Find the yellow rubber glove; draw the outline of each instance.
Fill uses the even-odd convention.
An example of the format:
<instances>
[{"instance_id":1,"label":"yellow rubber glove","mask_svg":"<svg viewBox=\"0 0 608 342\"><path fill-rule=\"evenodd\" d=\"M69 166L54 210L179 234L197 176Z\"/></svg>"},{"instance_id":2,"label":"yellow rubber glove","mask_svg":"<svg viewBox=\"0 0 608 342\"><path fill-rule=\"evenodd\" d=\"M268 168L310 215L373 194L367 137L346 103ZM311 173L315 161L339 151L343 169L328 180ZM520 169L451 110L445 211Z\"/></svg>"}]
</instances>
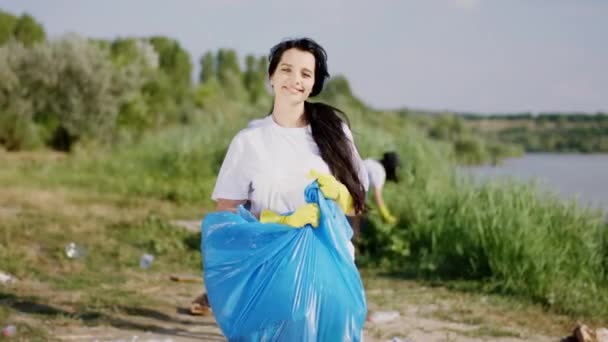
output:
<instances>
[{"instance_id":1,"label":"yellow rubber glove","mask_svg":"<svg viewBox=\"0 0 608 342\"><path fill-rule=\"evenodd\" d=\"M354 203L353 199L347 187L330 174L321 174L314 170L311 170L308 176L317 180L320 189L326 199L335 200L345 214L349 213L353 210Z\"/></svg>"},{"instance_id":2,"label":"yellow rubber glove","mask_svg":"<svg viewBox=\"0 0 608 342\"><path fill-rule=\"evenodd\" d=\"M319 223L320 212L317 203L309 203L302 206L289 215L282 215L267 209L263 209L260 215L260 223L278 223L287 225L296 228L301 228L310 223L314 228L318 227Z\"/></svg>"},{"instance_id":3,"label":"yellow rubber glove","mask_svg":"<svg viewBox=\"0 0 608 342\"><path fill-rule=\"evenodd\" d=\"M384 205L380 206L379 205L379 210L381 214L381 215L385 222L390 224L394 224L398 221L397 220L389 211L388 208Z\"/></svg>"}]
</instances>

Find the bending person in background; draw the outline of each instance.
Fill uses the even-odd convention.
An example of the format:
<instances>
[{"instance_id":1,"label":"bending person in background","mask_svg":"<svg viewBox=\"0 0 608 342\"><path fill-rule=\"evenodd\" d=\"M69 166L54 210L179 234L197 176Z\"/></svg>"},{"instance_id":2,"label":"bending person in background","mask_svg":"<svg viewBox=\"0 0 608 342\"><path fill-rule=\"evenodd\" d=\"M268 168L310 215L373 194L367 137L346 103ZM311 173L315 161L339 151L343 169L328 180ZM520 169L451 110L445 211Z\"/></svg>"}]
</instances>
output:
<instances>
[{"instance_id":1,"label":"bending person in background","mask_svg":"<svg viewBox=\"0 0 608 342\"><path fill-rule=\"evenodd\" d=\"M235 211L237 206L243 204L263 223L281 223L298 229L308 224L316 228L319 222L319 209L317 205L305 202L304 190L315 178L324 197L336 201L346 215L361 214L364 210L368 179L363 163L357 150L345 115L339 110L323 103L305 101L319 94L329 74L327 68L327 56L325 50L313 40L305 38L282 41L270 50L268 73L274 97L272 112L264 118L254 121L233 138L221 167L212 196L216 202L218 211ZM354 259L354 247L351 243L349 247Z\"/></svg>"},{"instance_id":2,"label":"bending person in background","mask_svg":"<svg viewBox=\"0 0 608 342\"><path fill-rule=\"evenodd\" d=\"M398 182L397 169L400 165L400 161L396 152L385 152L381 160L369 159L364 160L365 165L369 179L369 186L372 193L373 199L377 206L383 220L387 223L392 224L396 223L397 219L392 215L384 200L383 193L383 187L386 181Z\"/></svg>"}]
</instances>

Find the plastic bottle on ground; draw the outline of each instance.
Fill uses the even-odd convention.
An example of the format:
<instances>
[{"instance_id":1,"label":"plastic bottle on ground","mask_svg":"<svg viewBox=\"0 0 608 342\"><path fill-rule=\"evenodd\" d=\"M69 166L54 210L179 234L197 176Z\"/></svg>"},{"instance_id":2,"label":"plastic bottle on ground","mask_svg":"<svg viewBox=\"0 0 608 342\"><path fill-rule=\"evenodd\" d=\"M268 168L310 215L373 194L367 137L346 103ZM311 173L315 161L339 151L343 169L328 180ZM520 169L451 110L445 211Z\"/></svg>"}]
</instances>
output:
<instances>
[{"instance_id":1,"label":"plastic bottle on ground","mask_svg":"<svg viewBox=\"0 0 608 342\"><path fill-rule=\"evenodd\" d=\"M154 260L154 256L150 254L146 253L145 253L141 256L139 266L140 264L140 268L144 269L148 269L150 267Z\"/></svg>"},{"instance_id":2,"label":"plastic bottle on ground","mask_svg":"<svg viewBox=\"0 0 608 342\"><path fill-rule=\"evenodd\" d=\"M67 257L71 259L76 259L82 257L84 257L87 253L87 252L86 248L73 242L71 242L65 246L64 250Z\"/></svg>"}]
</instances>

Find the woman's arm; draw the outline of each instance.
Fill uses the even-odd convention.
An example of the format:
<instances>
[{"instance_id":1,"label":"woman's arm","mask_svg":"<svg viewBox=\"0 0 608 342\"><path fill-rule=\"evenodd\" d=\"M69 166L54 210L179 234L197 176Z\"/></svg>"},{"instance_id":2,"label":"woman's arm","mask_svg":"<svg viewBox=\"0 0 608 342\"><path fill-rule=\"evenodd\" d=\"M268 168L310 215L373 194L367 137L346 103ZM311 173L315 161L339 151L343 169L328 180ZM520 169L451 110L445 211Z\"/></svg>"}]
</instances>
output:
<instances>
[{"instance_id":1,"label":"woman's arm","mask_svg":"<svg viewBox=\"0 0 608 342\"><path fill-rule=\"evenodd\" d=\"M385 205L382 193L382 187L374 187L373 190L373 198L376 203L378 207L384 207Z\"/></svg>"},{"instance_id":2,"label":"woman's arm","mask_svg":"<svg viewBox=\"0 0 608 342\"><path fill-rule=\"evenodd\" d=\"M383 196L382 191L382 187L374 187L374 192L373 194L374 200L378 206L378 208L384 221L390 224L393 224L397 222L397 220L390 212L386 206Z\"/></svg>"},{"instance_id":3,"label":"woman's arm","mask_svg":"<svg viewBox=\"0 0 608 342\"><path fill-rule=\"evenodd\" d=\"M248 201L246 200L233 200L218 198L216 204L216 211L227 211L236 212L236 209L239 205L244 204Z\"/></svg>"}]
</instances>

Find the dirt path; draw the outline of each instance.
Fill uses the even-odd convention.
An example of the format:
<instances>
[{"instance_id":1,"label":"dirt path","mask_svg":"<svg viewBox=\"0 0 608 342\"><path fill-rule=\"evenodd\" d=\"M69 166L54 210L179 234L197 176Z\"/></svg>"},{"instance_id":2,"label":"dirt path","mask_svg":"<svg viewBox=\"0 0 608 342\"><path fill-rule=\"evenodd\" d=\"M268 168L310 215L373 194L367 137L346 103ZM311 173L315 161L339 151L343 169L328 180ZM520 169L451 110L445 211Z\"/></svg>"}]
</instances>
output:
<instances>
[{"instance_id":1,"label":"dirt path","mask_svg":"<svg viewBox=\"0 0 608 342\"><path fill-rule=\"evenodd\" d=\"M157 342L214 341L226 341L212 318L195 318L182 313L177 313L168 319L150 318L133 320L125 321L124 326L80 327L71 327L57 333L57 337L65 341L108 341L116 342L120 341ZM497 336L470 336L479 334L480 326L448 322L435 319L420 318L413 311L389 323L366 323L364 334L364 340L369 342L384 341L429 341L459 341L463 342L488 341L516 342L521 341L559 341L559 337L551 337L533 334L516 329L511 330L513 334L521 337Z\"/></svg>"},{"instance_id":2,"label":"dirt path","mask_svg":"<svg viewBox=\"0 0 608 342\"><path fill-rule=\"evenodd\" d=\"M365 322L364 340L368 342L401 341L415 342L454 341L496 341L507 342L530 341L560 341L559 336L551 336L533 331L523 322L518 322L514 317L530 314L525 312L501 315L501 310L496 310L491 302L475 301L468 308L463 309L460 296L449 295L449 291L427 288L415 282L403 281L399 289L373 288L368 290L368 297L370 313L380 311L381 305L399 312L399 317L388 322ZM53 334L62 341L155 342L217 341L226 341L212 317L192 316L187 313L187 309L193 296L201 291L201 284L166 282L166 286L156 287L153 291L167 303L167 307L147 310L140 309L130 313L113 316L109 325L88 327L71 325L54 329Z\"/></svg>"}]
</instances>

